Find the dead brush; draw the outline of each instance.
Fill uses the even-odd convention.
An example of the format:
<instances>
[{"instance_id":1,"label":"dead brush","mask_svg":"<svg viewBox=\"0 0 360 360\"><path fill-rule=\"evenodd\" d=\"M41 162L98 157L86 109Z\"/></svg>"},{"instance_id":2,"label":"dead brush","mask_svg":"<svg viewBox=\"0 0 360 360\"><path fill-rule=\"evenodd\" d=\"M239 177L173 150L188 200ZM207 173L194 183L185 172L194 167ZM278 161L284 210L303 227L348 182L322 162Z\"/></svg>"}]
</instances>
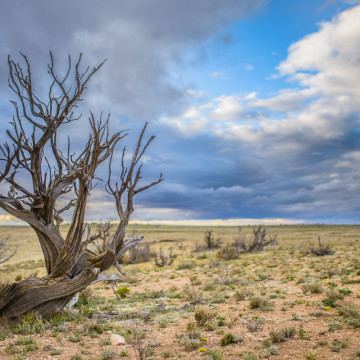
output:
<instances>
[{"instance_id":1,"label":"dead brush","mask_svg":"<svg viewBox=\"0 0 360 360\"><path fill-rule=\"evenodd\" d=\"M168 255L167 255L164 253L163 252L161 248L160 247L159 253L155 252L153 253L154 261L155 265L159 267L169 266L174 262L176 255L173 254L173 250L172 247L169 251Z\"/></svg>"},{"instance_id":2,"label":"dead brush","mask_svg":"<svg viewBox=\"0 0 360 360\"><path fill-rule=\"evenodd\" d=\"M216 249L220 247L222 242L220 238L215 239L215 238L212 231L206 231L204 235L204 242L203 244L199 244L198 241L195 241L195 246L193 250L195 253L208 250Z\"/></svg>"},{"instance_id":3,"label":"dead brush","mask_svg":"<svg viewBox=\"0 0 360 360\"><path fill-rule=\"evenodd\" d=\"M253 233L251 239L246 239L246 237L241 231L241 226L238 231L238 235L234 237L234 239L232 243L225 246L220 249L217 254L218 258L225 260L230 260L238 258L241 254L246 253L251 253L264 250L265 247L271 245L277 245L277 233L273 237L266 229L266 228L261 225L253 228Z\"/></svg>"},{"instance_id":4,"label":"dead brush","mask_svg":"<svg viewBox=\"0 0 360 360\"><path fill-rule=\"evenodd\" d=\"M277 245L277 233L273 236L268 232L266 228L261 225L257 226L259 227L254 227L252 237L248 241L246 238L241 232L241 226L239 229L239 233L234 239L233 246L241 253L250 253L258 251L262 251L266 246L271 245Z\"/></svg>"},{"instance_id":5,"label":"dead brush","mask_svg":"<svg viewBox=\"0 0 360 360\"><path fill-rule=\"evenodd\" d=\"M265 319L263 318L250 318L252 319L248 319L245 323L246 328L251 332L255 332L262 331L264 327Z\"/></svg>"},{"instance_id":6,"label":"dead brush","mask_svg":"<svg viewBox=\"0 0 360 360\"><path fill-rule=\"evenodd\" d=\"M219 248L221 244L221 239L219 238L215 239L215 238L213 235L212 231L206 231L204 235L205 248L208 249L212 249Z\"/></svg>"},{"instance_id":7,"label":"dead brush","mask_svg":"<svg viewBox=\"0 0 360 360\"><path fill-rule=\"evenodd\" d=\"M324 256L331 255L335 253L330 244L323 245L321 241L321 237L319 235L318 237L318 247L316 248L313 247L309 248L307 253L312 254L318 256Z\"/></svg>"}]
</instances>

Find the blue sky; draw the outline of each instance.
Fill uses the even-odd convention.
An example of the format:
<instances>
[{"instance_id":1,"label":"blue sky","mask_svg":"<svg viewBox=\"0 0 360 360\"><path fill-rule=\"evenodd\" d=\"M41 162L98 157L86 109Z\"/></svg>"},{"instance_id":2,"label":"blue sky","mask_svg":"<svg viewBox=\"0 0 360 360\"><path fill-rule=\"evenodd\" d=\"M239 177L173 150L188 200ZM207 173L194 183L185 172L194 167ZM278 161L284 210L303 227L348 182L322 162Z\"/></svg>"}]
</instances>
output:
<instances>
[{"instance_id":1,"label":"blue sky","mask_svg":"<svg viewBox=\"0 0 360 360\"><path fill-rule=\"evenodd\" d=\"M63 129L64 138L70 132L75 148L80 149L83 141L87 115L91 108L97 115L102 110L111 112L112 130L131 128L127 143L130 149L145 120L150 122L149 133L157 136L144 161L144 178L151 180L163 172L165 181L137 198L134 221L169 221L207 223L213 219L222 219L222 223L235 224L250 222L282 223L295 222L358 223L360 216L360 148L359 144L360 46L360 6L357 0L286 1L280 0L169 1L165 0L124 2L115 0L99 1L15 1L4 0L0 17L0 113L3 124L0 140L5 141L5 129L11 117L12 109L8 101L12 96L7 86L7 54L19 60L18 51L26 53L32 64L39 94L46 90L48 53L52 50L61 69L68 54L84 53L84 63L92 66L107 58L107 62L90 85L81 108L84 116L72 129ZM117 219L111 197L105 193L101 183L93 190L88 212L88 220ZM106 168L100 168L98 176L105 178ZM1 190L6 192L6 184L1 184Z\"/></svg>"}]
</instances>

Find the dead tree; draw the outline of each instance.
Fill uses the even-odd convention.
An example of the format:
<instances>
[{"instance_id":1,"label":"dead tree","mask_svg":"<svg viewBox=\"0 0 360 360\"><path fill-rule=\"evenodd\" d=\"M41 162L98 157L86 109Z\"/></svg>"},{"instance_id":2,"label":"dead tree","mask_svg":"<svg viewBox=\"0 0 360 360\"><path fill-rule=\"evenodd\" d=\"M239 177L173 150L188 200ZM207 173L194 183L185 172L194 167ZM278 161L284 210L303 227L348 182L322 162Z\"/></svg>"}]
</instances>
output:
<instances>
[{"instance_id":1,"label":"dead tree","mask_svg":"<svg viewBox=\"0 0 360 360\"><path fill-rule=\"evenodd\" d=\"M6 238L4 239L0 239L0 264L5 262L9 260L16 252L17 248L15 247L13 247L7 244L7 240Z\"/></svg>"},{"instance_id":2,"label":"dead tree","mask_svg":"<svg viewBox=\"0 0 360 360\"><path fill-rule=\"evenodd\" d=\"M233 245L237 253L249 253L258 251L262 251L266 246L271 245L277 245L277 233L273 236L267 232L266 228L260 225L257 227L253 227L253 233L251 239L247 240L245 235L241 231L241 226L239 229L239 233L234 239Z\"/></svg>"},{"instance_id":3,"label":"dead tree","mask_svg":"<svg viewBox=\"0 0 360 360\"><path fill-rule=\"evenodd\" d=\"M30 311L46 314L61 311L74 295L86 287L98 278L99 274L114 265L122 273L118 260L130 248L141 242L142 236L125 238L126 230L133 209L133 199L135 195L154 186L163 180L162 175L154 182L140 185L142 164L140 160L154 137L143 143L146 123L139 137L135 151L129 164L125 165L125 147L122 152L120 181L113 183L111 174L112 160L116 145L126 136L124 130L110 135L109 128L109 118L96 120L92 112L89 119L90 132L87 142L82 150L78 154L73 153L69 138L65 150L60 148L59 128L79 119L76 113L77 106L91 78L101 67L103 63L92 69L81 70L81 54L74 65L69 57L66 74L60 77L55 70L53 55L50 52L50 63L48 69L51 83L47 95L42 99L35 94L30 64L26 56L22 55L24 67L8 58L10 76L9 85L18 100L13 102L15 114L11 123L12 129L6 131L10 141L1 146L3 170L0 174L0 180L9 183L9 193L0 195L0 207L12 215L28 223L37 235L44 257L47 275L43 277L29 277L17 283L5 284L0 287L0 317L14 318ZM97 168L107 160L109 170L106 189L114 198L120 222L111 239L101 253L92 252L88 247L94 239L85 223L85 213L88 197L93 187ZM73 208L72 219L66 236L61 235L62 212ZM71 193L74 199L65 201Z\"/></svg>"}]
</instances>

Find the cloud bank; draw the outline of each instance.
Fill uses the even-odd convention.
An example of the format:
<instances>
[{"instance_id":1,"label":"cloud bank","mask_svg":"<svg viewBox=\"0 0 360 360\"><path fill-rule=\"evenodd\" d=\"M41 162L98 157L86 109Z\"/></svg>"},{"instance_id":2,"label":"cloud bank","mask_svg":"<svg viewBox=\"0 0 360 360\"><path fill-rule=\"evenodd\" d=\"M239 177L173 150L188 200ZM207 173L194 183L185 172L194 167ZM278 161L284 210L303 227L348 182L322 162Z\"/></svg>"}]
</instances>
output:
<instances>
[{"instance_id":1,"label":"cloud bank","mask_svg":"<svg viewBox=\"0 0 360 360\"><path fill-rule=\"evenodd\" d=\"M198 88L195 78L192 83L181 76L182 69L189 66L189 59L205 65L212 61L203 50L214 36L227 47L232 36L218 36L222 31L226 32L230 25L266 7L267 1L192 1L170 2L165 0L128 2L106 1L49 2L44 0L12 2L5 0L0 17L0 110L3 118L9 119L12 110L8 104L9 92L7 88L7 54L15 55L20 50L29 56L40 92L46 88L45 66L49 50L53 48L60 70L68 53L76 56L80 51L84 52L85 62L94 65L107 58L107 62L88 90L84 109L90 107L96 112L112 110L112 129L135 128L129 139L130 143L145 120L151 120L150 131L158 135L145 159L144 178L153 180L163 171L166 181L137 200L134 218L138 221L150 220L227 219L266 219L301 219L305 221L358 222L360 206L359 106L360 84L360 6L356 4L327 21L320 23L316 31L292 43L286 55L264 80L268 88L279 79L287 82L282 89L265 92L249 87L248 92L230 91L215 95L207 88ZM100 186L93 193L88 212L88 219L116 219L112 200ZM212 81L231 82L232 72L224 68L207 74ZM237 65L249 73L256 73L257 67L244 60ZM84 125L78 122L74 132L80 143ZM103 179L106 169L100 169L98 176Z\"/></svg>"}]
</instances>

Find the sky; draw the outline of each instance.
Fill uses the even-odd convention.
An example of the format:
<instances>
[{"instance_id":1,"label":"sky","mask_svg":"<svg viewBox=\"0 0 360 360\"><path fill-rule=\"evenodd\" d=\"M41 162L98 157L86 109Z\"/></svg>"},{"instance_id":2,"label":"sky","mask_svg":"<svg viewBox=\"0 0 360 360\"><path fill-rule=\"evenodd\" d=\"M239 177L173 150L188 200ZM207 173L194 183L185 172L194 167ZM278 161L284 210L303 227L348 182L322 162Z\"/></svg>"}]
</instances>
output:
<instances>
[{"instance_id":1,"label":"sky","mask_svg":"<svg viewBox=\"0 0 360 360\"><path fill-rule=\"evenodd\" d=\"M152 182L162 173L165 179L161 184L136 196L133 222L152 221L164 223L199 224L289 223L360 223L360 0L225 0L173 1L165 0L105 1L85 0L72 1L18 0L2 0L0 14L0 115L2 123L0 141L4 143L13 111L10 99L15 99L8 86L8 55L21 63L20 51L27 55L31 64L36 90L40 94L45 93L49 83L47 68L50 50L54 53L57 70L64 71L68 54L75 58L83 52L83 65L95 66L107 58L106 63L91 81L79 110L84 114L79 121L62 130L64 139L70 134L75 151L80 149L87 136L87 119L91 109L97 117L111 111L111 130L131 129L118 148L114 158L119 158L125 144L131 151L145 122L149 121L148 136L157 135L144 157L143 178ZM87 214L88 221L117 220L113 199L104 190L104 182L100 182L92 192ZM107 178L105 166L96 173L99 178ZM114 165L113 176L119 175L120 168Z\"/></svg>"}]
</instances>

